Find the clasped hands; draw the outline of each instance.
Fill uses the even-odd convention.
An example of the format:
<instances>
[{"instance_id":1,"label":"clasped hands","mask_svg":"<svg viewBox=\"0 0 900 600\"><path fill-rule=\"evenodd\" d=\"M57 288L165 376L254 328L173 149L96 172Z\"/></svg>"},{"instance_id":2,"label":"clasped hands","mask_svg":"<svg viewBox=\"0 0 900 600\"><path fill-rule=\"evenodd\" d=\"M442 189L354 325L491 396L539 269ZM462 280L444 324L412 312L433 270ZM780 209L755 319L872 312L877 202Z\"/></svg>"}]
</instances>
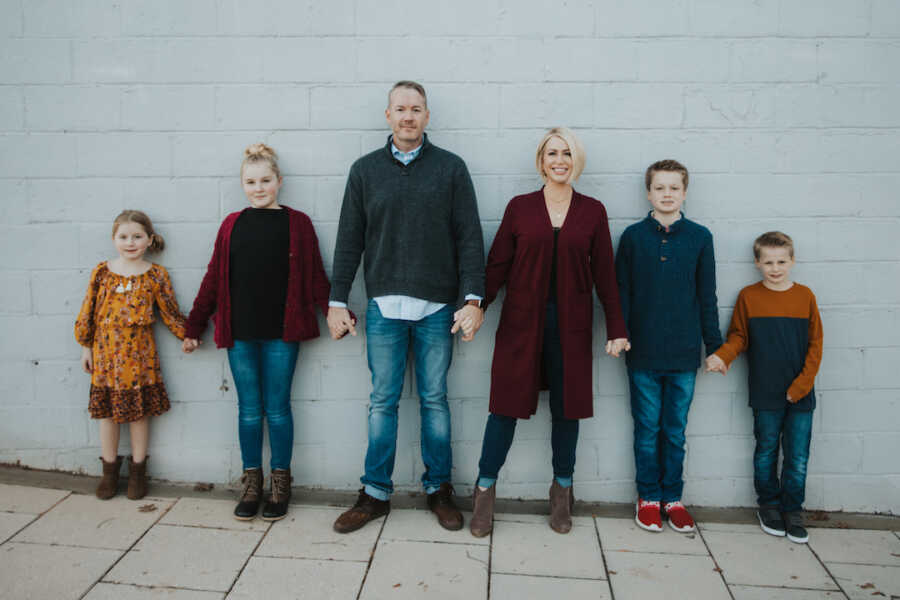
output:
<instances>
[{"instance_id":1,"label":"clasped hands","mask_svg":"<svg viewBox=\"0 0 900 600\"><path fill-rule=\"evenodd\" d=\"M454 313L454 322L450 332L454 334L461 330L463 331L462 341L467 342L472 341L475 335L482 325L484 320L484 310L477 306L471 304L467 304Z\"/></svg>"}]
</instances>

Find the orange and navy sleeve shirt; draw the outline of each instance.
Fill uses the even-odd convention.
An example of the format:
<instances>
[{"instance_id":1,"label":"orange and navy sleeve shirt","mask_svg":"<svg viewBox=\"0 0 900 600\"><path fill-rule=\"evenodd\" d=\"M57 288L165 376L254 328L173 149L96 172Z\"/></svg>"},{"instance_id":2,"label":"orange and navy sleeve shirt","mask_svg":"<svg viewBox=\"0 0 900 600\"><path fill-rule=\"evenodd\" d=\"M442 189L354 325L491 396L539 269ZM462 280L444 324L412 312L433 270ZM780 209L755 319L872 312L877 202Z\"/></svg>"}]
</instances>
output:
<instances>
[{"instance_id":1,"label":"orange and navy sleeve shirt","mask_svg":"<svg viewBox=\"0 0 900 600\"><path fill-rule=\"evenodd\" d=\"M749 366L749 403L752 408L762 410L781 409L788 405L787 396L797 400L795 407L800 410L811 410L815 408L814 380L821 362L823 342L823 329L814 294L808 287L796 283L788 290L776 291L766 288L761 282L743 288L738 297L726 341L715 353L728 365L742 352L747 351Z\"/></svg>"}]
</instances>

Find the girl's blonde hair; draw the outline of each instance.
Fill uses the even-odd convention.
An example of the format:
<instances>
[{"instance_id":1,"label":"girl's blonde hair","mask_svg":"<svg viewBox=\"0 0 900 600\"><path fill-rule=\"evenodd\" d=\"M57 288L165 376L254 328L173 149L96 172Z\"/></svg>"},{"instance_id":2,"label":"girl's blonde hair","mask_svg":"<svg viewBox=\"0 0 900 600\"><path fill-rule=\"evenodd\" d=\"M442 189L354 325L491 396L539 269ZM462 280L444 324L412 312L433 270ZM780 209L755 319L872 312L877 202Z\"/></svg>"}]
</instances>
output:
<instances>
[{"instance_id":1,"label":"girl's blonde hair","mask_svg":"<svg viewBox=\"0 0 900 600\"><path fill-rule=\"evenodd\" d=\"M543 169L543 153L548 142L553 137L557 137L563 140L568 146L572 159L573 164L571 173L567 183L571 183L578 179L583 171L586 159L584 149L582 145L572 130L565 127L554 127L545 134L538 146L536 154L536 168L542 179L546 180L546 176Z\"/></svg>"},{"instance_id":2,"label":"girl's blonde hair","mask_svg":"<svg viewBox=\"0 0 900 600\"><path fill-rule=\"evenodd\" d=\"M115 237L117 231L120 225L127 223L136 223L142 226L146 233L150 237L151 243L147 250L148 253L153 253L163 251L165 244L163 237L154 231L152 222L148 216L143 212L138 210L124 210L114 220L112 231L112 237Z\"/></svg>"},{"instance_id":3,"label":"girl's blonde hair","mask_svg":"<svg viewBox=\"0 0 900 600\"><path fill-rule=\"evenodd\" d=\"M244 167L248 164L253 164L263 162L267 163L277 177L281 178L280 170L277 161L278 157L276 152L272 148L262 142L252 144L245 149L244 156L241 167L241 173L243 173Z\"/></svg>"}]
</instances>

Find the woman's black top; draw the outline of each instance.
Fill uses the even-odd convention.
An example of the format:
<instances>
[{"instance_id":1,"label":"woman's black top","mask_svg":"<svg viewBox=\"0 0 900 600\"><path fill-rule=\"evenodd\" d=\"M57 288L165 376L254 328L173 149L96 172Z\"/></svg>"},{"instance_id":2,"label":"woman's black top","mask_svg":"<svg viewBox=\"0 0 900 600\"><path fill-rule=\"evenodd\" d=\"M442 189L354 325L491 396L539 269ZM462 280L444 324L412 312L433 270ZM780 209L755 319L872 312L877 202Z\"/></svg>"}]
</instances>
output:
<instances>
[{"instance_id":1,"label":"woman's black top","mask_svg":"<svg viewBox=\"0 0 900 600\"><path fill-rule=\"evenodd\" d=\"M553 227L554 239L549 288L548 303L556 303L557 299L557 250L560 227Z\"/></svg>"},{"instance_id":2,"label":"woman's black top","mask_svg":"<svg viewBox=\"0 0 900 600\"><path fill-rule=\"evenodd\" d=\"M280 339L283 335L284 320L289 268L289 216L286 210L248 208L242 212L235 223L230 242L229 263L229 279L233 338L240 340L267 339Z\"/></svg>"}]
</instances>

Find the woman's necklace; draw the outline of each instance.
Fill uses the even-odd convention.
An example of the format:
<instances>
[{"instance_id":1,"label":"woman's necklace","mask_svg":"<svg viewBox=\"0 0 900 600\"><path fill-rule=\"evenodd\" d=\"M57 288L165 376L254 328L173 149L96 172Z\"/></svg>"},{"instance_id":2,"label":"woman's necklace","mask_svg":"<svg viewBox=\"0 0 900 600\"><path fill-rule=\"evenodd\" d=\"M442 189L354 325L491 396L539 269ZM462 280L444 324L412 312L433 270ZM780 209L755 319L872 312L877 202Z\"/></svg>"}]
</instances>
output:
<instances>
[{"instance_id":1,"label":"woman's necklace","mask_svg":"<svg viewBox=\"0 0 900 600\"><path fill-rule=\"evenodd\" d=\"M571 197L567 197L564 201L557 200L547 197L546 201L546 205L552 216L559 220L563 219L571 203Z\"/></svg>"}]
</instances>

